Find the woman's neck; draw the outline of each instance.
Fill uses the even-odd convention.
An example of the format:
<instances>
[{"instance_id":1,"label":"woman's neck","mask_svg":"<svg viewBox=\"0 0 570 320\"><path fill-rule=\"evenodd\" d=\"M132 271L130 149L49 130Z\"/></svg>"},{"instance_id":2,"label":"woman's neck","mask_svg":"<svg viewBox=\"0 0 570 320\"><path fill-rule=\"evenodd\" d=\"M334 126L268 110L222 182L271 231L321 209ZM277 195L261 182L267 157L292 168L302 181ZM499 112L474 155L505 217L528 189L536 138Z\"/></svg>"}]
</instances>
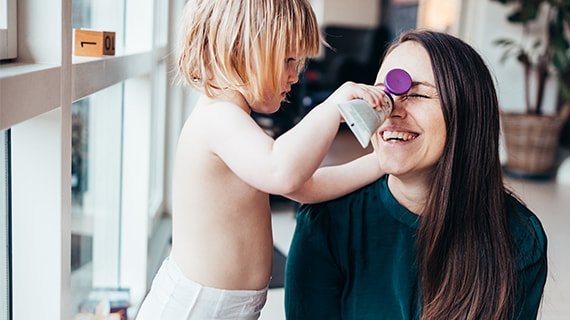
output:
<instances>
[{"instance_id":1,"label":"woman's neck","mask_svg":"<svg viewBox=\"0 0 570 320\"><path fill-rule=\"evenodd\" d=\"M420 177L416 176L411 178L409 177L397 177L389 174L388 179L388 187L393 195L400 204L410 211L418 215L421 215L424 209L426 203L429 190L427 180L425 177Z\"/></svg>"}]
</instances>

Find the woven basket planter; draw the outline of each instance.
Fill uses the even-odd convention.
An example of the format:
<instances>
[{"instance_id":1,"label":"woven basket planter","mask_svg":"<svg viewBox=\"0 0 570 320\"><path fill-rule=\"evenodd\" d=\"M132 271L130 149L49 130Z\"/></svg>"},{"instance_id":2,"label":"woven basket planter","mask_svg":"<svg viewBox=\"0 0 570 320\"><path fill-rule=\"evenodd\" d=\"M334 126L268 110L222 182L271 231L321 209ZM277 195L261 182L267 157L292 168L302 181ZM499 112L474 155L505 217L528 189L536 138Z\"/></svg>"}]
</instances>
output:
<instances>
[{"instance_id":1,"label":"woven basket planter","mask_svg":"<svg viewBox=\"0 0 570 320\"><path fill-rule=\"evenodd\" d=\"M501 113L501 121L506 143L507 158L507 168L510 172L518 175L531 177L536 176L550 175L555 167L561 129L565 122L568 116L568 107L565 107L563 112L555 116L523 114L517 113Z\"/></svg>"}]
</instances>

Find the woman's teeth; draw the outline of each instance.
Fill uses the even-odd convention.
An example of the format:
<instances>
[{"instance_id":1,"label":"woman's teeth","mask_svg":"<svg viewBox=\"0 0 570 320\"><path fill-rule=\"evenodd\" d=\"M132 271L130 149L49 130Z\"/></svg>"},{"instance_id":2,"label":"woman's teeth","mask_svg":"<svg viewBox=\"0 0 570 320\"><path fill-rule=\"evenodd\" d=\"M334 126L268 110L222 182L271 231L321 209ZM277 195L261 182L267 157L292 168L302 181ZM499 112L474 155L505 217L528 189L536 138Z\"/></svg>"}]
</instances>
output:
<instances>
[{"instance_id":1,"label":"woman's teeth","mask_svg":"<svg viewBox=\"0 0 570 320\"><path fill-rule=\"evenodd\" d=\"M382 135L383 140L386 141L395 141L393 140L400 141L410 141L416 138L418 135L414 133L405 132L391 131L384 131Z\"/></svg>"}]
</instances>

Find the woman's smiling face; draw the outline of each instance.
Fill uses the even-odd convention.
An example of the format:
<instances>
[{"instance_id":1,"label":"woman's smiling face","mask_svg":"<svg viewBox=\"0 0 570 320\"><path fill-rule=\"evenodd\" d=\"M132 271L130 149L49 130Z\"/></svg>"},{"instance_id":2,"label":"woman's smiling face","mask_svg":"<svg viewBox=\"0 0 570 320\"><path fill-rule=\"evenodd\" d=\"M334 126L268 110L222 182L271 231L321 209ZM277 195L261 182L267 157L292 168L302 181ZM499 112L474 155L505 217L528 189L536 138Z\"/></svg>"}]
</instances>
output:
<instances>
[{"instance_id":1,"label":"woman's smiling face","mask_svg":"<svg viewBox=\"0 0 570 320\"><path fill-rule=\"evenodd\" d=\"M376 85L382 86L387 72L395 68L403 69L410 74L413 82L410 90L402 96L394 96L394 109L387 119L372 137L372 144L379 160L381 167L389 174L402 177L410 175L428 175L442 156L446 139L446 128L440 100L436 87L430 59L427 52L418 42L408 41L399 45L386 56L376 78Z\"/></svg>"}]
</instances>

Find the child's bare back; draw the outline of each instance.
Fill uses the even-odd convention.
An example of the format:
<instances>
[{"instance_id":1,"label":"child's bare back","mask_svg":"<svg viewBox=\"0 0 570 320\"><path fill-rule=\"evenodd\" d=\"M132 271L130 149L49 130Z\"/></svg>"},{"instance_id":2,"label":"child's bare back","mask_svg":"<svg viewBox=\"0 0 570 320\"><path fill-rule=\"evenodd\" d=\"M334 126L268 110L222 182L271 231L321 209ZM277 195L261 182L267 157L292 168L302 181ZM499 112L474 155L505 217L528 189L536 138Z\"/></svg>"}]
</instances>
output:
<instances>
[{"instance_id":1,"label":"child's bare back","mask_svg":"<svg viewBox=\"0 0 570 320\"><path fill-rule=\"evenodd\" d=\"M179 139L173 181L173 239L172 256L187 277L206 286L229 289L261 289L267 286L270 278L273 248L271 229L270 211L268 194L252 187L239 178L214 152L211 144L221 132L212 132L224 124L219 123L224 118L217 109L229 108L227 106L221 107L205 99L201 99L183 129ZM236 123L242 120L253 121L250 119L235 119Z\"/></svg>"}]
</instances>

